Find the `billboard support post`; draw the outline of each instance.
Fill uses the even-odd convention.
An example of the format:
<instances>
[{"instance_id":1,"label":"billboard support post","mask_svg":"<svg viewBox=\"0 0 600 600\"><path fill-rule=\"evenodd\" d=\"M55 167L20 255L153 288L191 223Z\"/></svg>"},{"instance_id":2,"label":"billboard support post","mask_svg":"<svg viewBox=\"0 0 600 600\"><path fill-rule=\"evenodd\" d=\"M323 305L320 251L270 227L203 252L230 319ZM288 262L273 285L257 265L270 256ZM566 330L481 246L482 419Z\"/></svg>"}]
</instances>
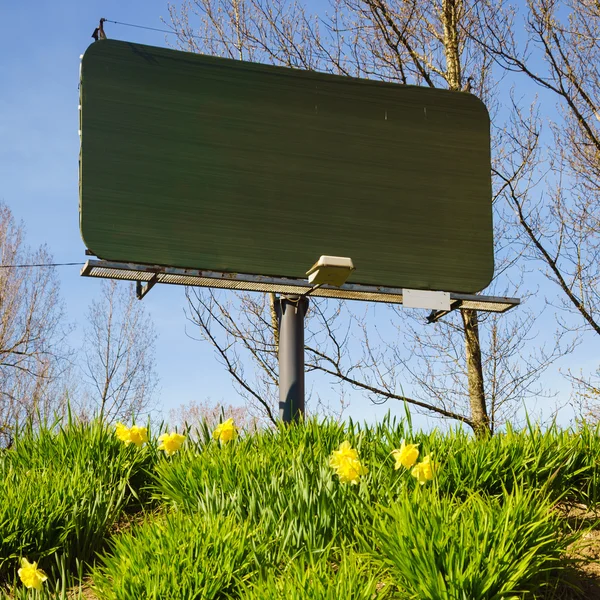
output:
<instances>
[{"instance_id":1,"label":"billboard support post","mask_svg":"<svg viewBox=\"0 0 600 600\"><path fill-rule=\"evenodd\" d=\"M304 320L310 303L306 296L290 296L278 296L276 303L279 327L279 346L278 350L279 372L279 416L281 421L288 423L301 420L305 412L305 375L304 344Z\"/></svg>"}]
</instances>

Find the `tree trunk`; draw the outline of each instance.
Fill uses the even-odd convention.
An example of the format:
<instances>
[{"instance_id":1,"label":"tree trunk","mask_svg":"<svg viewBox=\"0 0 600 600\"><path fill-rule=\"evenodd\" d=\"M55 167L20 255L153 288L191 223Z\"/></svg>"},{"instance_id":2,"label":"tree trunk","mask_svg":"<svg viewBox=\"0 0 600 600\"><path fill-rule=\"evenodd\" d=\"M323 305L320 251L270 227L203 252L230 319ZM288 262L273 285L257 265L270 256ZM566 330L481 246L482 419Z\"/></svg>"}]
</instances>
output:
<instances>
[{"instance_id":1,"label":"tree trunk","mask_svg":"<svg viewBox=\"0 0 600 600\"><path fill-rule=\"evenodd\" d=\"M470 400L471 423L477 437L485 437L491 433L490 422L486 406L477 315L476 311L463 309L461 313L464 326L467 368L469 396ZM458 30L459 14L462 8L462 0L442 0L442 17L444 29L444 42L446 61L446 76L449 88L454 91L462 90L462 79Z\"/></svg>"},{"instance_id":2,"label":"tree trunk","mask_svg":"<svg viewBox=\"0 0 600 600\"><path fill-rule=\"evenodd\" d=\"M461 90L462 81L461 71L460 52L458 38L458 26L459 16L458 14L462 4L462 0L443 0L442 4L444 32L444 42L447 70L446 75L450 90L457 91Z\"/></svg>"},{"instance_id":3,"label":"tree trunk","mask_svg":"<svg viewBox=\"0 0 600 600\"><path fill-rule=\"evenodd\" d=\"M279 321L276 308L276 304L277 298L275 293L269 293L270 312L273 331L273 335L275 347L275 354L278 355L279 349Z\"/></svg>"},{"instance_id":4,"label":"tree trunk","mask_svg":"<svg viewBox=\"0 0 600 600\"><path fill-rule=\"evenodd\" d=\"M475 310L461 309L461 313L464 325L469 394L472 426L477 437L482 438L491 434L489 417L487 413L482 367L481 352L479 338L477 314Z\"/></svg>"}]
</instances>

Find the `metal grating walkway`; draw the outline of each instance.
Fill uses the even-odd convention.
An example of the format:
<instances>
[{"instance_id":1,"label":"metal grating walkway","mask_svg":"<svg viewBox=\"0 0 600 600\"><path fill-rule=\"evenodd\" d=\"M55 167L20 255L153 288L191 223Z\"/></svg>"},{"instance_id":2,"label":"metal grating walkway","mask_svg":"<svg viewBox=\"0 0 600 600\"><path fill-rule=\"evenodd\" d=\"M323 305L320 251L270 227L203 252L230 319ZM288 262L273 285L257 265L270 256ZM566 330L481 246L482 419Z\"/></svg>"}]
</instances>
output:
<instances>
[{"instance_id":1,"label":"metal grating walkway","mask_svg":"<svg viewBox=\"0 0 600 600\"><path fill-rule=\"evenodd\" d=\"M81 271L81 276L124 280L139 282L138 297L142 297L157 283L261 292L269 292L291 295L301 295L309 291L311 287L309 281L234 273L227 273L151 265L96 260L87 260ZM354 284L345 284L340 288L324 286L311 292L311 296L401 304L403 300L402 289ZM520 303L519 299L513 298L451 293L452 309L462 308L490 312L503 313ZM437 318L444 316L440 313Z\"/></svg>"}]
</instances>

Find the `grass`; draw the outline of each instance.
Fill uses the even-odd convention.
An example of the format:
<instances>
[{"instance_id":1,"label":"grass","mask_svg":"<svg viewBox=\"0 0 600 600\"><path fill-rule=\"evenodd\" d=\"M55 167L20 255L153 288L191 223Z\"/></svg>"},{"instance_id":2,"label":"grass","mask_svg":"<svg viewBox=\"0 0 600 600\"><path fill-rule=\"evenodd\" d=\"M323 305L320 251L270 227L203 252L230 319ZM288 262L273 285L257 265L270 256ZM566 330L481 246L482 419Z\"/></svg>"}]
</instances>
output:
<instances>
[{"instance_id":1,"label":"grass","mask_svg":"<svg viewBox=\"0 0 600 600\"><path fill-rule=\"evenodd\" d=\"M420 490L411 493L403 492L390 508L374 515L375 531L373 536L380 560L387 565L400 590L409 598L435 598L441 600L476 598L497 599L512 598L538 591L549 585L573 536L557 534L559 528L558 517L550 511L551 505L535 491L527 492L517 488L512 492L497 498L474 493L463 501L451 496L441 496L434 490Z\"/></svg>"},{"instance_id":2,"label":"grass","mask_svg":"<svg viewBox=\"0 0 600 600\"><path fill-rule=\"evenodd\" d=\"M114 539L111 552L103 556L94 578L97 594L108 600L120 600L124 598L144 598L150 600L164 600L178 598L213 598L224 597L235 589L236 582L243 579L253 570L255 557L252 550L252 536L247 525L239 524L234 518L218 515L212 515L199 519L183 513L171 512L158 518L152 518L134 531L130 531Z\"/></svg>"},{"instance_id":3,"label":"grass","mask_svg":"<svg viewBox=\"0 0 600 600\"><path fill-rule=\"evenodd\" d=\"M541 429L532 425L521 431L511 430L486 440L475 440L460 428L447 434L412 432L408 422L387 420L373 427L314 422L248 434L224 445L212 440L206 427L170 459L157 449L158 430L143 448L124 444L103 423L74 423L21 432L13 449L0 451L0 582L9 598L31 598L15 574L22 556L39 563L49 576L38 598L83 598L82 582L91 581L91 589L97 598L196 598L421 599L460 600L550 597L570 567L567 549L584 531L573 531L555 508L570 503L593 507L598 503L599 431L584 424L575 430ZM391 453L404 440L418 444L422 457L429 454L436 465L435 478L422 487L404 467L396 471ZM369 471L354 485L341 483L329 465L329 456L347 439Z\"/></svg>"},{"instance_id":4,"label":"grass","mask_svg":"<svg viewBox=\"0 0 600 600\"><path fill-rule=\"evenodd\" d=\"M34 432L30 428L21 432L12 448L0 452L0 584L13 580L21 557L44 564L54 578L82 570L82 565L93 560L97 552L103 548L108 534L125 511L139 509L144 499L139 490L151 480L149 474L157 452L148 451L136 452L136 448L124 445L115 439L114 432L98 422L86 424L71 421L64 426L46 427Z\"/></svg>"}]
</instances>

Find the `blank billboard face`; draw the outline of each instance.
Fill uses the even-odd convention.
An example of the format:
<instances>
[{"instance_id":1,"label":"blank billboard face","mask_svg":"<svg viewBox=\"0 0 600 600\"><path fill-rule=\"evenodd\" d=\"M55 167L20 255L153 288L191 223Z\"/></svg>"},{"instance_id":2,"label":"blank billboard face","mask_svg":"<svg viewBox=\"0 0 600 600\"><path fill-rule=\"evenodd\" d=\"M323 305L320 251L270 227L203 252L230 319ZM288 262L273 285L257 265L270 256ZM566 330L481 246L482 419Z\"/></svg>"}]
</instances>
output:
<instances>
[{"instance_id":1,"label":"blank billboard face","mask_svg":"<svg viewBox=\"0 0 600 600\"><path fill-rule=\"evenodd\" d=\"M87 247L101 259L226 272L300 278L321 255L351 257L356 268L348 282L393 287L473 293L481 290L492 280L493 258L489 117L485 106L472 94L363 80L251 63L109 40L93 43L83 57L81 83L81 130L80 215L82 236Z\"/></svg>"}]
</instances>

